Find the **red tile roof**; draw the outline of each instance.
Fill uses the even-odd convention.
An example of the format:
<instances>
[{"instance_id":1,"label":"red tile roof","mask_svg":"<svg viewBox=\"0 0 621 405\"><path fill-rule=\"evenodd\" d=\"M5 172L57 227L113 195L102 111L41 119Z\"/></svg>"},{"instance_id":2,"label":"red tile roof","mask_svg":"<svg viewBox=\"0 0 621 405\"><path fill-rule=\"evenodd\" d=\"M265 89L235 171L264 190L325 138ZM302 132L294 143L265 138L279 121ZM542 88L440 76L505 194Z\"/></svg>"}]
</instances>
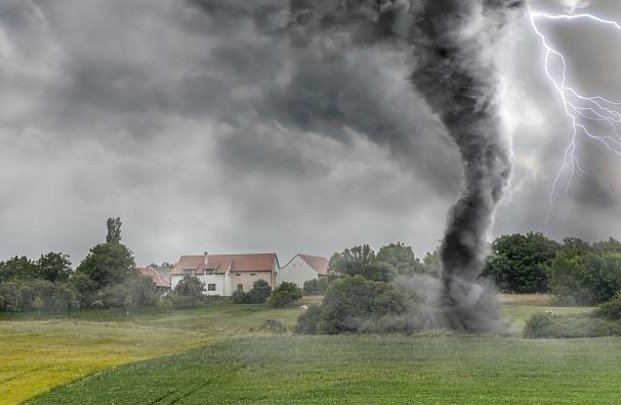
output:
<instances>
[{"instance_id":1,"label":"red tile roof","mask_svg":"<svg viewBox=\"0 0 621 405\"><path fill-rule=\"evenodd\" d=\"M321 257L306 255L299 254L300 258L301 258L312 268L319 274L323 275L327 275L329 272L329 260L324 257Z\"/></svg>"},{"instance_id":2,"label":"red tile roof","mask_svg":"<svg viewBox=\"0 0 621 405\"><path fill-rule=\"evenodd\" d=\"M147 277L151 279L156 287L165 288L171 288L170 280L168 278L161 274L156 270L150 267L144 268L137 268L135 269L138 274Z\"/></svg>"},{"instance_id":3,"label":"red tile roof","mask_svg":"<svg viewBox=\"0 0 621 405\"><path fill-rule=\"evenodd\" d=\"M207 265L205 265L205 259L204 255L185 255L180 257L179 261L173 268L171 274L176 275L180 275L185 274L185 270L193 270L196 274L200 274L207 270L213 270L217 273L224 273L228 270L235 272L259 272L272 271L272 269L277 268L277 257L275 253L264 253L260 254L235 254L213 255L209 254Z\"/></svg>"}]
</instances>

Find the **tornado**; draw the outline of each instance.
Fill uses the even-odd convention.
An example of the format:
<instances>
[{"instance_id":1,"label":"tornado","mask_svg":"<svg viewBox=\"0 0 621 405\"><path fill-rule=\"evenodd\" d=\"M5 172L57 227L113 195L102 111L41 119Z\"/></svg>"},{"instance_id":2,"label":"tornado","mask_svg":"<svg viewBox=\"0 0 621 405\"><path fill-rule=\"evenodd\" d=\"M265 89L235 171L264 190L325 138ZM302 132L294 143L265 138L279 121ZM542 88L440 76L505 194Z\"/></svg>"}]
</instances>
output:
<instances>
[{"instance_id":1,"label":"tornado","mask_svg":"<svg viewBox=\"0 0 621 405\"><path fill-rule=\"evenodd\" d=\"M509 137L503 129L499 105L500 85L498 51L506 27L524 7L523 1L510 0L426 0L421 3L421 9L413 28L413 37L416 64L411 77L413 83L445 126L448 133L460 151L463 169L463 184L460 197L450 210L441 249L442 270L440 302L446 325L453 329L476 332L497 330L502 323L502 314L491 293L478 280L483 264L487 233L492 223L495 209L509 180L512 167L512 155Z\"/></svg>"}]
</instances>

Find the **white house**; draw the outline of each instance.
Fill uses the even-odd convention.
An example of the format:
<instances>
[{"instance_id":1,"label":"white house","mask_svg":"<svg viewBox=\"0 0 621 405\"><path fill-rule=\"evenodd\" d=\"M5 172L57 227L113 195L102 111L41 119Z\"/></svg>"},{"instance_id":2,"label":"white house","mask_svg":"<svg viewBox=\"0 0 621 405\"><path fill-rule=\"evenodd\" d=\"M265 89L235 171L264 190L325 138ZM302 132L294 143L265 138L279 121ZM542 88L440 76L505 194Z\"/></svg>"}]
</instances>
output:
<instances>
[{"instance_id":1,"label":"white house","mask_svg":"<svg viewBox=\"0 0 621 405\"><path fill-rule=\"evenodd\" d=\"M171 286L173 290L179 282L187 275L198 277L201 282L205 283L206 295L230 296L236 290L249 291L256 280L262 279L269 283L272 288L275 284L275 275L279 265L276 253L209 255L206 251L203 255L183 255L171 271Z\"/></svg>"},{"instance_id":2,"label":"white house","mask_svg":"<svg viewBox=\"0 0 621 405\"><path fill-rule=\"evenodd\" d=\"M277 284L279 285L283 282L291 282L297 284L301 289L305 282L310 280L328 276L330 272L329 262L327 258L300 254L297 254L284 266L278 270L277 279Z\"/></svg>"}]
</instances>

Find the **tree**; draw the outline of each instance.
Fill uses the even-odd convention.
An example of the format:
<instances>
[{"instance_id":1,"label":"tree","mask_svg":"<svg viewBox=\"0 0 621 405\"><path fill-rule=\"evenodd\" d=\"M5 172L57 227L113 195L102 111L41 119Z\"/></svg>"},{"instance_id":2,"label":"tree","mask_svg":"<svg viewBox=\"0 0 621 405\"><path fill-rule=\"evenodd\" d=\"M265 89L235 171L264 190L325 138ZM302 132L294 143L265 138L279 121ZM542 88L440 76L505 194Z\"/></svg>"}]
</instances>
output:
<instances>
[{"instance_id":1,"label":"tree","mask_svg":"<svg viewBox=\"0 0 621 405\"><path fill-rule=\"evenodd\" d=\"M290 307L296 304L296 303L302 296L302 290L294 283L284 282L274 290L268 302L269 305L276 308L281 308Z\"/></svg>"},{"instance_id":2,"label":"tree","mask_svg":"<svg viewBox=\"0 0 621 405\"><path fill-rule=\"evenodd\" d=\"M176 285L173 291L166 296L166 300L171 303L174 308L182 308L195 307L204 301L204 297L203 293L205 290L205 283L201 282L197 277L187 275Z\"/></svg>"},{"instance_id":3,"label":"tree","mask_svg":"<svg viewBox=\"0 0 621 405\"><path fill-rule=\"evenodd\" d=\"M114 218L107 218L107 231L106 242L113 244L120 244L121 240L121 229L122 223L120 217Z\"/></svg>"},{"instance_id":4,"label":"tree","mask_svg":"<svg viewBox=\"0 0 621 405\"><path fill-rule=\"evenodd\" d=\"M610 237L607 241L603 241L597 242L593 244L593 250L600 252L608 252L621 253L621 242L620 242L614 238Z\"/></svg>"},{"instance_id":5,"label":"tree","mask_svg":"<svg viewBox=\"0 0 621 405\"><path fill-rule=\"evenodd\" d=\"M424 272L424 267L418 258L416 258L411 247L400 242L387 245L380 248L377 254L376 259L388 265L388 269L394 274L398 274L405 275Z\"/></svg>"},{"instance_id":6,"label":"tree","mask_svg":"<svg viewBox=\"0 0 621 405\"><path fill-rule=\"evenodd\" d=\"M357 332L367 325L382 318L398 316L406 311L406 296L393 285L385 282L369 280L359 276L341 278L333 282L326 292L322 305L318 307L311 307L307 313L300 316L296 329L299 333L322 334L320 333L335 334L345 332ZM405 329L405 324L392 323L395 327Z\"/></svg>"},{"instance_id":7,"label":"tree","mask_svg":"<svg viewBox=\"0 0 621 405\"><path fill-rule=\"evenodd\" d=\"M594 252L583 254L577 254L575 249L568 252L562 250L548 266L548 274L550 290L559 303L578 305L589 305L601 303L613 297L615 293L621 289L621 253L608 252L599 254Z\"/></svg>"},{"instance_id":8,"label":"tree","mask_svg":"<svg viewBox=\"0 0 621 405\"><path fill-rule=\"evenodd\" d=\"M303 290L305 295L323 295L326 291L331 281L328 277L323 277L318 279L313 279L306 281L303 285Z\"/></svg>"},{"instance_id":9,"label":"tree","mask_svg":"<svg viewBox=\"0 0 621 405\"><path fill-rule=\"evenodd\" d=\"M38 272L43 279L53 282L66 282L71 274L72 273L71 264L69 260L69 256L58 253L51 252L41 256L37 262Z\"/></svg>"},{"instance_id":10,"label":"tree","mask_svg":"<svg viewBox=\"0 0 621 405\"><path fill-rule=\"evenodd\" d=\"M506 235L501 236L494 241L491 246L492 252L486 260L483 272L483 277L491 277L501 290L509 291L515 293L534 293L547 291L547 285L546 266L555 256L560 246L555 242L549 239L542 234L530 232L524 235L520 234Z\"/></svg>"},{"instance_id":11,"label":"tree","mask_svg":"<svg viewBox=\"0 0 621 405\"><path fill-rule=\"evenodd\" d=\"M97 290L97 285L86 274L82 274L78 273L71 276L68 281L68 286L77 292L79 305L81 307L85 307L91 305L94 295Z\"/></svg>"},{"instance_id":12,"label":"tree","mask_svg":"<svg viewBox=\"0 0 621 405\"><path fill-rule=\"evenodd\" d=\"M15 280L28 280L35 279L40 277L37 264L24 256L20 257L16 256L4 262L0 262L0 283Z\"/></svg>"},{"instance_id":13,"label":"tree","mask_svg":"<svg viewBox=\"0 0 621 405\"><path fill-rule=\"evenodd\" d=\"M356 246L339 253L335 253L330 260L330 268L338 273L352 276L359 275L370 280L382 281L386 281L390 279L390 269L388 265L380 261L376 257L375 252L371 249L369 245L364 245L360 246Z\"/></svg>"},{"instance_id":14,"label":"tree","mask_svg":"<svg viewBox=\"0 0 621 405\"><path fill-rule=\"evenodd\" d=\"M269 297L272 291L271 287L267 281L260 279L253 283L253 288L246 293L248 297L247 299L249 303L254 304L265 303Z\"/></svg>"},{"instance_id":15,"label":"tree","mask_svg":"<svg viewBox=\"0 0 621 405\"><path fill-rule=\"evenodd\" d=\"M123 244L109 243L103 243L91 248L88 256L81 262L76 271L77 274L83 274L89 277L94 283L96 290L111 284L122 284L127 278L135 267L134 259L131 252Z\"/></svg>"},{"instance_id":16,"label":"tree","mask_svg":"<svg viewBox=\"0 0 621 405\"><path fill-rule=\"evenodd\" d=\"M424 270L424 273L435 276L439 276L441 271L442 266L441 262L440 249L436 248L433 252L427 252L422 262Z\"/></svg>"}]
</instances>

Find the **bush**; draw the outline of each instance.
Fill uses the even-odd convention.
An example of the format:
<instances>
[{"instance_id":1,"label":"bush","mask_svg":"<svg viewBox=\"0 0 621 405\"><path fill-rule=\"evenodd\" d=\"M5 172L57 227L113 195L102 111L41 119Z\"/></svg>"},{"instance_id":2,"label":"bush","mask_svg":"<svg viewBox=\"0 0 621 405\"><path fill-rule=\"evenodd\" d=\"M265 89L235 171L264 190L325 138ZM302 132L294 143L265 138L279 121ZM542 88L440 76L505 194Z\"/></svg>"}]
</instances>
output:
<instances>
[{"instance_id":1,"label":"bush","mask_svg":"<svg viewBox=\"0 0 621 405\"><path fill-rule=\"evenodd\" d=\"M573 255L565 253L559 253L549 266L548 275L550 289L557 303L573 305L591 305L604 302L612 298L615 293L621 289L621 254L608 252L600 253L587 252Z\"/></svg>"},{"instance_id":2,"label":"bush","mask_svg":"<svg viewBox=\"0 0 621 405\"><path fill-rule=\"evenodd\" d=\"M302 290L294 283L284 282L274 290L271 296L268 301L268 303L271 307L280 308L291 307L295 305L298 300L302 297Z\"/></svg>"},{"instance_id":3,"label":"bush","mask_svg":"<svg viewBox=\"0 0 621 405\"><path fill-rule=\"evenodd\" d=\"M258 304L265 303L269 297L272 290L268 282L264 280L260 279L253 283L253 288L245 294L242 290L237 290L232 294L231 298L234 303L243 304Z\"/></svg>"},{"instance_id":4,"label":"bush","mask_svg":"<svg viewBox=\"0 0 621 405\"><path fill-rule=\"evenodd\" d=\"M528 338L571 338L590 337L613 336L621 336L621 322L591 316L587 314L557 315L551 312L532 315L525 325L524 336Z\"/></svg>"},{"instance_id":5,"label":"bush","mask_svg":"<svg viewBox=\"0 0 621 405\"><path fill-rule=\"evenodd\" d=\"M342 278L332 283L326 292L322 306L312 306L298 318L295 332L309 334L335 334L345 332L374 332L409 331L413 329L406 317L401 317L407 310L407 298L404 293L391 284L383 282L368 280L360 276Z\"/></svg>"},{"instance_id":6,"label":"bush","mask_svg":"<svg viewBox=\"0 0 621 405\"><path fill-rule=\"evenodd\" d=\"M311 305L307 310L298 317L296 325L294 331L299 334L308 334L312 335L321 334L323 331L323 312L321 307L317 305Z\"/></svg>"},{"instance_id":7,"label":"bush","mask_svg":"<svg viewBox=\"0 0 621 405\"><path fill-rule=\"evenodd\" d=\"M280 322L272 319L268 319L260 326L259 330L263 332L278 333L285 333L286 331L286 327Z\"/></svg>"},{"instance_id":8,"label":"bush","mask_svg":"<svg viewBox=\"0 0 621 405\"><path fill-rule=\"evenodd\" d=\"M595 316L609 319L614 320L621 320L621 291L618 291L611 299L599 305L594 314Z\"/></svg>"},{"instance_id":9,"label":"bush","mask_svg":"<svg viewBox=\"0 0 621 405\"><path fill-rule=\"evenodd\" d=\"M231 296L232 301L237 304L243 304L248 303L248 299L249 299L248 295L241 290L235 290Z\"/></svg>"},{"instance_id":10,"label":"bush","mask_svg":"<svg viewBox=\"0 0 621 405\"><path fill-rule=\"evenodd\" d=\"M305 295L321 295L325 294L330 282L328 278L323 277L319 279L313 279L305 282L303 286L303 291Z\"/></svg>"},{"instance_id":11,"label":"bush","mask_svg":"<svg viewBox=\"0 0 621 405\"><path fill-rule=\"evenodd\" d=\"M156 306L160 300L160 295L150 278L142 276L130 276L130 277L125 284L129 295L133 305L140 307Z\"/></svg>"},{"instance_id":12,"label":"bush","mask_svg":"<svg viewBox=\"0 0 621 405\"><path fill-rule=\"evenodd\" d=\"M270 296L272 292L271 287L267 281L260 279L253 283L253 288L246 294L248 303L255 304L265 303Z\"/></svg>"},{"instance_id":13,"label":"bush","mask_svg":"<svg viewBox=\"0 0 621 405\"><path fill-rule=\"evenodd\" d=\"M401 292L397 291L393 285L383 282L367 280L359 276L355 276L336 281L327 291L323 301L323 326L324 332L329 334L350 331L357 331L361 324L370 318L385 315L392 315L399 314L405 311L405 297Z\"/></svg>"},{"instance_id":14,"label":"bush","mask_svg":"<svg viewBox=\"0 0 621 405\"><path fill-rule=\"evenodd\" d=\"M49 311L68 310L79 306L78 293L66 285L61 283L55 283L45 280L23 280L0 284L0 309L14 312L35 310L39 312L43 310Z\"/></svg>"},{"instance_id":15,"label":"bush","mask_svg":"<svg viewBox=\"0 0 621 405\"><path fill-rule=\"evenodd\" d=\"M186 308L195 307L206 301L203 293L205 289L205 283L201 282L197 277L191 276L185 276L165 298L165 303L171 305L175 308Z\"/></svg>"},{"instance_id":16,"label":"bush","mask_svg":"<svg viewBox=\"0 0 621 405\"><path fill-rule=\"evenodd\" d=\"M170 292L164 299L164 304L169 305L176 309L194 308L201 304L203 300L197 300L196 297L185 296L176 292Z\"/></svg>"}]
</instances>

